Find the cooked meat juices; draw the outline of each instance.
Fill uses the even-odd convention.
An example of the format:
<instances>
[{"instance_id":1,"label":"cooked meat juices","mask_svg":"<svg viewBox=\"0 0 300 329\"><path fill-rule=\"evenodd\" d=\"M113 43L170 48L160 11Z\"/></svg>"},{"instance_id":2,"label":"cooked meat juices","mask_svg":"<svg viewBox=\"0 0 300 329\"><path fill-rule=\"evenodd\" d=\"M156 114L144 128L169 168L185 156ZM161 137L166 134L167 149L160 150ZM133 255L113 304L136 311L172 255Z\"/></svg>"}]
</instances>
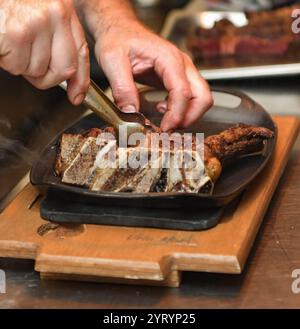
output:
<instances>
[{"instance_id":1,"label":"cooked meat juices","mask_svg":"<svg viewBox=\"0 0 300 329\"><path fill-rule=\"evenodd\" d=\"M193 150L189 151L172 149L169 153L160 148L153 156L148 147L143 145L121 149L116 145L116 141L108 137L117 135L111 127L104 130L96 128L92 129L84 135L74 134L63 134L60 141L59 150L54 166L56 172L62 179L64 183L86 187L94 191L143 193L154 192L177 192L200 193L212 193L213 186L219 177L223 166L241 156L263 151L265 141L273 137L273 132L266 128L239 124L228 129L218 134L204 138L204 162L197 150L193 138ZM126 167L122 161L124 153L129 157L135 158L137 154L148 160L135 167ZM190 157L196 165L192 168L184 165L180 167L176 161L184 159ZM117 149L115 159L108 161L106 154L113 148ZM107 138L101 138L100 143L97 137L104 132L109 132Z\"/></svg>"}]
</instances>

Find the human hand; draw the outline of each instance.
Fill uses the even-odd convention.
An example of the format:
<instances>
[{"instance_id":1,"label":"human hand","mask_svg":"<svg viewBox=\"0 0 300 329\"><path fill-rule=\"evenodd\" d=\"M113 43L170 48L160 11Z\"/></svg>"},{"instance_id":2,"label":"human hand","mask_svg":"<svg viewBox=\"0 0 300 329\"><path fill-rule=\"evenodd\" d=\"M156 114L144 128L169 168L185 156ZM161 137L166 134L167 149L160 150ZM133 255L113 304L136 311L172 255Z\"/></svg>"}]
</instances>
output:
<instances>
[{"instance_id":1,"label":"human hand","mask_svg":"<svg viewBox=\"0 0 300 329\"><path fill-rule=\"evenodd\" d=\"M189 56L182 52L173 45L150 31L141 24L133 20L120 19L103 31L100 26L95 35L96 43L95 50L97 59L110 83L115 101L124 112L130 112L139 110L139 99L135 81L154 86L164 86L168 93L167 101L158 104L158 110L164 114L160 127L164 131L180 127L188 127L200 117L211 107L213 102L209 86L199 73Z\"/></svg>"},{"instance_id":2,"label":"human hand","mask_svg":"<svg viewBox=\"0 0 300 329\"><path fill-rule=\"evenodd\" d=\"M76 105L80 104L83 100L89 85L90 64L89 63L89 53L83 30L76 13L72 0L0 0L0 7L5 16L4 33L0 33L0 67L9 72L15 75L22 75L31 83L39 89L45 89L56 86L64 80L68 80L68 96L71 102Z\"/></svg>"}]
</instances>

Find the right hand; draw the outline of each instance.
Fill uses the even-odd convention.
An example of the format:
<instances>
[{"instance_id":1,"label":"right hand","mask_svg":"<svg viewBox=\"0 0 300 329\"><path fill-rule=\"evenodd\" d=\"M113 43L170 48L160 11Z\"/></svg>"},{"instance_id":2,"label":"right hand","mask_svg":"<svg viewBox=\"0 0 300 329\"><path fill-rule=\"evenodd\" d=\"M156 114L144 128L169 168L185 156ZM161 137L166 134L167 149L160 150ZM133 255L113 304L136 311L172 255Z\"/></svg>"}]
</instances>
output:
<instances>
[{"instance_id":1,"label":"right hand","mask_svg":"<svg viewBox=\"0 0 300 329\"><path fill-rule=\"evenodd\" d=\"M40 89L45 89L56 86L64 80L68 80L68 97L73 104L78 105L83 101L90 82L90 74L89 51L82 27L80 23L72 0L0 0L0 7L5 16L4 33L0 33L0 67L14 75L23 75L31 84Z\"/></svg>"}]
</instances>

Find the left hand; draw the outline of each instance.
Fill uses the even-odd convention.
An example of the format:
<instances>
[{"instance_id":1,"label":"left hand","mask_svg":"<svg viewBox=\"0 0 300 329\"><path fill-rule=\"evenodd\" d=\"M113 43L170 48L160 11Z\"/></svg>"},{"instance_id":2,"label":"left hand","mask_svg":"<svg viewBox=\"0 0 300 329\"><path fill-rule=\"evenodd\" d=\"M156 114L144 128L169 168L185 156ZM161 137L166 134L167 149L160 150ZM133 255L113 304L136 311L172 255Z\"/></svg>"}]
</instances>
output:
<instances>
[{"instance_id":1,"label":"left hand","mask_svg":"<svg viewBox=\"0 0 300 329\"><path fill-rule=\"evenodd\" d=\"M103 31L99 28L95 38L96 42L95 51L97 59L108 79L111 85L115 102L125 112L139 111L139 101L138 92L134 81L153 86L163 85L168 92L167 102L158 103L158 111L165 113L160 127L164 131L176 128L189 126L205 113L213 104L211 93L208 85L199 73L189 56L178 49L169 42L161 38L149 30L137 21L119 21Z\"/></svg>"}]
</instances>

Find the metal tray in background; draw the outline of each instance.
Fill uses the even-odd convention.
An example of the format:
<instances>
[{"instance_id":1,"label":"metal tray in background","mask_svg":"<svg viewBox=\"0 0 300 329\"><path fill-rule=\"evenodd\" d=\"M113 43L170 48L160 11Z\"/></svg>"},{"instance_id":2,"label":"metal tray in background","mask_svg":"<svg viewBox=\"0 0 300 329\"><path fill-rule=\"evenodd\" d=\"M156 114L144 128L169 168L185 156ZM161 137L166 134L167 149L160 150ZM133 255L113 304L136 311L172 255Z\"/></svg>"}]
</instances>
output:
<instances>
[{"instance_id":1,"label":"metal tray in background","mask_svg":"<svg viewBox=\"0 0 300 329\"><path fill-rule=\"evenodd\" d=\"M232 56L215 58L207 60L193 60L199 69L203 77L208 80L231 79L242 78L265 77L270 77L294 75L300 74L300 47L291 47L283 57L273 56L258 56L244 57ZM247 24L246 18L243 12L231 11L213 11L200 1L193 1L190 5L180 10L173 10L168 16L161 32L161 35L179 47L179 48L193 56L185 46L187 37L192 34L196 27L207 25L207 14L216 13L220 16L224 15L236 25L241 26Z\"/></svg>"},{"instance_id":2,"label":"metal tray in background","mask_svg":"<svg viewBox=\"0 0 300 329\"><path fill-rule=\"evenodd\" d=\"M239 105L232 107L216 105L191 127L184 131L191 132L203 132L207 136L218 133L239 122L268 128L274 132L274 138L268 141L265 156L253 156L241 159L223 170L212 195L191 193L146 193L142 194L132 193L99 192L91 191L85 188L62 183L60 178L54 175L54 163L61 134L46 147L31 170L31 183L43 189L51 188L67 192L71 192L82 196L86 202L112 206L164 208L196 207L201 208L220 207L226 205L235 199L253 180L265 167L273 152L276 140L276 127L268 113L258 104L244 94L236 91L225 91L215 90L215 100L218 94L224 97L231 97L238 100ZM156 111L156 104L165 98L166 93L162 91L150 90L141 93L141 107L145 115L155 124L159 124L162 115ZM106 125L92 113L79 121L64 132L71 133L82 133L93 127L102 127Z\"/></svg>"}]
</instances>

